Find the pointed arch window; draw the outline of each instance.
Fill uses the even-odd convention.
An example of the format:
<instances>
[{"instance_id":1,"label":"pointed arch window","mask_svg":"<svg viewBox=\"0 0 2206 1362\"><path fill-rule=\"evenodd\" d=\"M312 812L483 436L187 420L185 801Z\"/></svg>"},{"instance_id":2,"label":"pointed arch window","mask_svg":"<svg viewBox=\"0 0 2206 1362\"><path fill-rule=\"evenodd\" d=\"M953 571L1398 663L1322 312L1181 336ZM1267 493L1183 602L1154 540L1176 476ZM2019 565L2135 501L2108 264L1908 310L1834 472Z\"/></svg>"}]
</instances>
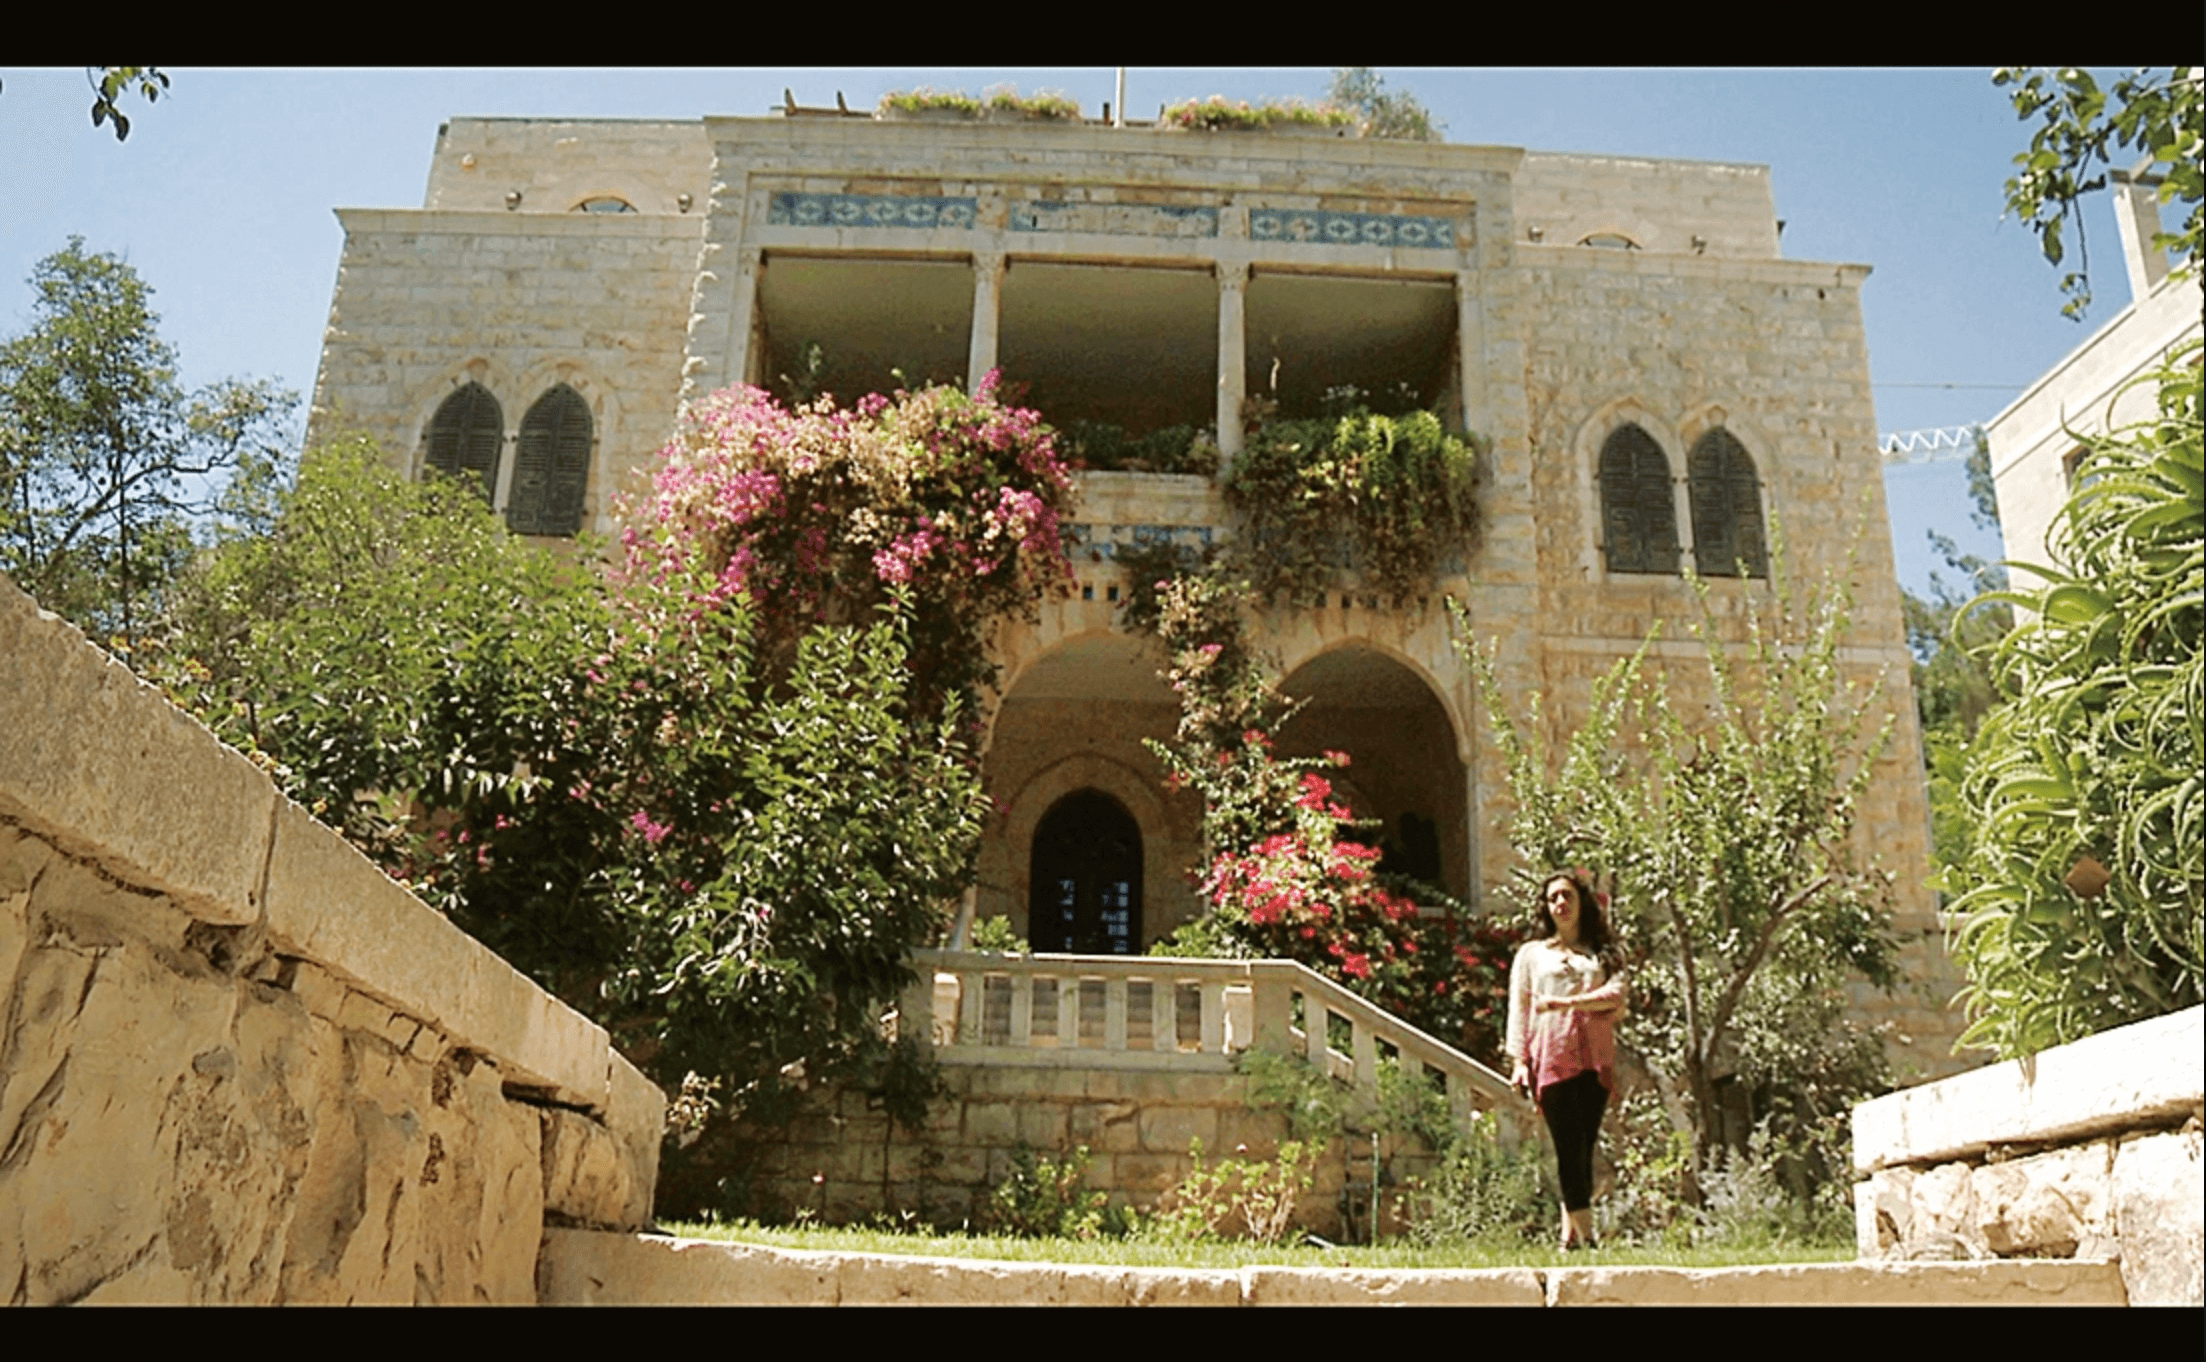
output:
<instances>
[{"instance_id":1,"label":"pointed arch window","mask_svg":"<svg viewBox=\"0 0 2206 1362\"><path fill-rule=\"evenodd\" d=\"M518 534L569 536L581 529L594 428L586 399L564 382L550 389L531 406L521 425L507 510L508 527Z\"/></svg>"},{"instance_id":2,"label":"pointed arch window","mask_svg":"<svg viewBox=\"0 0 2206 1362\"><path fill-rule=\"evenodd\" d=\"M1695 445L1688 459L1689 494L1697 569L1702 576L1767 577L1767 557L1758 479L1752 459L1736 438L1720 426L1704 435Z\"/></svg>"},{"instance_id":3,"label":"pointed arch window","mask_svg":"<svg viewBox=\"0 0 2206 1362\"><path fill-rule=\"evenodd\" d=\"M1677 573L1680 559L1672 478L1666 455L1652 437L1635 424L1618 427L1605 441L1600 455L1599 478L1607 570L1613 573Z\"/></svg>"},{"instance_id":4,"label":"pointed arch window","mask_svg":"<svg viewBox=\"0 0 2206 1362\"><path fill-rule=\"evenodd\" d=\"M452 392L439 406L430 423L425 462L426 468L468 481L487 502L493 498L504 437L502 411L495 397L480 384L472 381Z\"/></svg>"}]
</instances>

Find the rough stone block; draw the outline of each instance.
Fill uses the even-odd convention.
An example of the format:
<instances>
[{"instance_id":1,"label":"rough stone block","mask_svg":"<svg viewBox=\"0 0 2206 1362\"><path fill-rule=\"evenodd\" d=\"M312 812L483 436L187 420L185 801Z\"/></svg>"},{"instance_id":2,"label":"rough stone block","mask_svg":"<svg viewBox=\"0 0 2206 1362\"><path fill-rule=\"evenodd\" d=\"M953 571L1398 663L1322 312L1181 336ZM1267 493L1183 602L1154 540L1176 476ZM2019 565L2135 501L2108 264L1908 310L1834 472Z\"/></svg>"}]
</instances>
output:
<instances>
[{"instance_id":1,"label":"rough stone block","mask_svg":"<svg viewBox=\"0 0 2206 1362\"><path fill-rule=\"evenodd\" d=\"M2114 1214L2121 1238L2121 1269L2131 1303L2181 1305L2197 1309L2202 1303L2202 1282L2206 1278L2206 1175L2202 1175L2201 1132L2195 1122L2182 1132L2137 1137L2122 1141L2115 1151L2111 1183Z\"/></svg>"},{"instance_id":2,"label":"rough stone block","mask_svg":"<svg viewBox=\"0 0 2206 1362\"><path fill-rule=\"evenodd\" d=\"M1019 1140L1019 1104L1005 1102L975 1102L967 1103L965 1110L965 1138L970 1143L983 1146L1009 1147Z\"/></svg>"},{"instance_id":3,"label":"rough stone block","mask_svg":"<svg viewBox=\"0 0 2206 1362\"><path fill-rule=\"evenodd\" d=\"M542 1130L541 1159L545 1215L569 1223L601 1228L624 1228L633 1190L629 1161L611 1132L586 1116L564 1108L546 1107L539 1109Z\"/></svg>"},{"instance_id":4,"label":"rough stone block","mask_svg":"<svg viewBox=\"0 0 2206 1362\"><path fill-rule=\"evenodd\" d=\"M615 1143L627 1171L628 1197L612 1224L623 1229L641 1229L651 1222L657 1170L664 1136L667 1100L663 1092L617 1051L608 1051L608 1095L604 1126Z\"/></svg>"},{"instance_id":5,"label":"rough stone block","mask_svg":"<svg viewBox=\"0 0 2206 1362\"><path fill-rule=\"evenodd\" d=\"M1142 1148L1151 1152L1187 1154L1197 1139L1214 1155L1218 1152L1218 1111L1205 1107L1152 1106L1143 1109L1139 1121Z\"/></svg>"},{"instance_id":6,"label":"rough stone block","mask_svg":"<svg viewBox=\"0 0 2206 1362\"><path fill-rule=\"evenodd\" d=\"M2105 1142L1977 1167L1970 1176L1970 1197L1973 1226L1970 1238L1998 1257L2115 1257L2110 1199L2113 1147Z\"/></svg>"},{"instance_id":7,"label":"rough stone block","mask_svg":"<svg viewBox=\"0 0 2206 1362\"><path fill-rule=\"evenodd\" d=\"M42 610L10 581L0 577L0 815L47 840L68 855L90 858L127 883L171 896L177 908L202 921L247 925L260 916L259 887L276 795L268 777L57 617Z\"/></svg>"}]
</instances>

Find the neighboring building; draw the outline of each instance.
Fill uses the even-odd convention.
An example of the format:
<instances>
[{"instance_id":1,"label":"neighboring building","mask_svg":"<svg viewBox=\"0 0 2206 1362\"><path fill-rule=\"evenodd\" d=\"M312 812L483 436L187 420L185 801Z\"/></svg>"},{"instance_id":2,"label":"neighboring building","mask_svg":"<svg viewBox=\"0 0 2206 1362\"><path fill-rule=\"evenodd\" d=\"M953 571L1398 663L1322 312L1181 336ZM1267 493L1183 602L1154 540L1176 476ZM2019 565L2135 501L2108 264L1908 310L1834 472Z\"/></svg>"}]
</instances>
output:
<instances>
[{"instance_id":1,"label":"neighboring building","mask_svg":"<svg viewBox=\"0 0 2206 1362\"><path fill-rule=\"evenodd\" d=\"M1866 1005L1894 1021L1903 1069L1944 1071L1957 1025L1928 872L1925 790L1882 487L1859 292L1867 267L1784 261L1765 167L1533 153L1511 148L1067 124L893 121L798 115L675 122L459 119L441 130L422 209L339 211L347 235L313 415L317 431L365 430L408 467L471 470L519 532L610 529L610 494L650 464L686 395L799 373L817 343L823 388L847 400L896 380L969 380L999 365L1050 420L1212 427L1231 458L1246 395L1273 393L1290 415L1313 407L1328 386L1409 384L1451 424L1491 440L1482 489L1483 537L1428 597L1398 603L1351 589L1261 621L1262 641L1310 705L1286 737L1297 750L1346 749L1345 792L1360 813L1383 820L1399 857L1476 903L1507 875L1503 774L1437 595L1462 599L1509 688L1543 691L1558 735L1582 715L1592 682L1661 620L1677 620L1656 659L1699 657L1681 622L1696 612L1681 568L1697 564L1725 616L1765 590L1767 528L1782 521L1796 572L1844 571L1858 533L1852 677L1882 690L1900 728L1860 814L1861 844L1893 872L1914 994ZM1142 640L1113 626L1122 584L1115 549L1161 537L1200 544L1225 527L1220 493L1202 477L1087 473L1074 531L1078 591L1004 633L984 777L998 805L970 911L1007 917L1040 948L1137 951L1190 916L1200 807L1167 791L1142 739L1171 733L1178 710Z\"/></svg>"},{"instance_id":2,"label":"neighboring building","mask_svg":"<svg viewBox=\"0 0 2206 1362\"><path fill-rule=\"evenodd\" d=\"M2158 411L2156 385L2137 381L2162 364L2170 352L2187 341L2198 341L2206 327L2206 296L2197 277L2181 282L2171 277L2167 252L2152 243L2160 227L2156 178L2148 178L2141 166L2136 173L2112 176L2115 211L2132 301L1988 423L1986 432L2007 559L2049 565L2048 533L2073 488L2086 439L2153 417ZM2039 579L2025 574L2015 580L2018 587L2036 586Z\"/></svg>"}]
</instances>

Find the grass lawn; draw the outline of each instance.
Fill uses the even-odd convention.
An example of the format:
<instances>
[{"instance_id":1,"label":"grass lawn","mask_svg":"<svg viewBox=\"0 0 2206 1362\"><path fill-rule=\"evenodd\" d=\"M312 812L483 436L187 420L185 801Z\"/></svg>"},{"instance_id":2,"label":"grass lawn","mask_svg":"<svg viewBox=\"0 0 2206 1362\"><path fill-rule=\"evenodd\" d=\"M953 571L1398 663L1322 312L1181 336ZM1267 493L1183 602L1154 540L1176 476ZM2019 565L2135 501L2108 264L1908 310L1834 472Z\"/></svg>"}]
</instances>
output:
<instances>
[{"instance_id":1,"label":"grass lawn","mask_svg":"<svg viewBox=\"0 0 2206 1362\"><path fill-rule=\"evenodd\" d=\"M722 1224L667 1224L663 1231L680 1237L719 1240L804 1250L1148 1267L1231 1269L1251 1265L1353 1268L1467 1268L1621 1266L1665 1266L1695 1268L1852 1261L1852 1244L1780 1245L1717 1248L1617 1247L1564 1255L1550 1246L1466 1243L1428 1248L1406 1243L1321 1247L1305 1244L1268 1247L1240 1242L1181 1244L1139 1239L1040 1239L968 1234L902 1233L885 1229L763 1226L748 1221Z\"/></svg>"}]
</instances>

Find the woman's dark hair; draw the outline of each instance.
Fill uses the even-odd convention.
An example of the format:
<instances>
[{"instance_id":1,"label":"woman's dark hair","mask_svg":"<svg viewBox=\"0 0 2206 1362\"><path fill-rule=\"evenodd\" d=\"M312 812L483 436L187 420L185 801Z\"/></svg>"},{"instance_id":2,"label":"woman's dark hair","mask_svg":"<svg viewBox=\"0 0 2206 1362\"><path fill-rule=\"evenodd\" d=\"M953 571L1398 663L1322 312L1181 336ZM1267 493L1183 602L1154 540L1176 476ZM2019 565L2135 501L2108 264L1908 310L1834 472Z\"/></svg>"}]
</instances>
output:
<instances>
[{"instance_id":1,"label":"woman's dark hair","mask_svg":"<svg viewBox=\"0 0 2206 1362\"><path fill-rule=\"evenodd\" d=\"M1580 903L1580 943L1588 952L1605 959L1615 955L1614 942L1605 911L1589 879L1577 870L1558 870L1547 875L1540 883L1537 906L1543 937L1555 937L1559 930L1548 909L1546 901L1549 888L1558 881L1570 884Z\"/></svg>"}]
</instances>

